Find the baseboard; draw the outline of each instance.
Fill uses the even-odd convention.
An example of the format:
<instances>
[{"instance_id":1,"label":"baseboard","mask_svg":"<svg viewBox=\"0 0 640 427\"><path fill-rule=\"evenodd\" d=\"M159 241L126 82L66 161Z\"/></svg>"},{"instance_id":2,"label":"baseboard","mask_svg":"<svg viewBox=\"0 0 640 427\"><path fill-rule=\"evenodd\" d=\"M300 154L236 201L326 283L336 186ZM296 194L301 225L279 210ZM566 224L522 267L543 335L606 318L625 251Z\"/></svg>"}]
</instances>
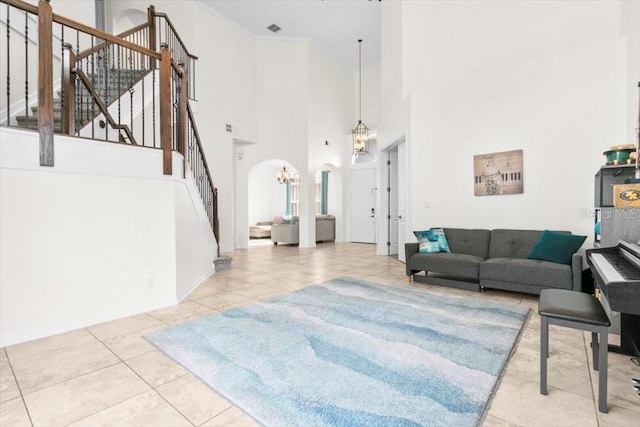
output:
<instances>
[{"instance_id":1,"label":"baseboard","mask_svg":"<svg viewBox=\"0 0 640 427\"><path fill-rule=\"evenodd\" d=\"M209 269L197 278L192 281L185 291L179 292L181 293L176 292L177 301L178 303L185 299L188 295L192 292L204 281L208 278L215 273L215 269L212 263Z\"/></svg>"}]
</instances>

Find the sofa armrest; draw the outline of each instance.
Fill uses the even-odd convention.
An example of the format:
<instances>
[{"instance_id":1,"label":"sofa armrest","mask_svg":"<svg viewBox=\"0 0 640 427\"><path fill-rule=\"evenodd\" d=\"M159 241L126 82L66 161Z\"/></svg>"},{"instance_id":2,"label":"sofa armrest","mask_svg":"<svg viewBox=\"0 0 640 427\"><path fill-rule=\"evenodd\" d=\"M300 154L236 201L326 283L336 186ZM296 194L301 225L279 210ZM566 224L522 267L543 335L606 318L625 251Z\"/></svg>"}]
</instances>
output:
<instances>
[{"instance_id":1,"label":"sofa armrest","mask_svg":"<svg viewBox=\"0 0 640 427\"><path fill-rule=\"evenodd\" d=\"M418 253L419 249L419 243L413 242L411 243L405 243L405 259L406 275L410 277L413 273L409 267L409 263L410 257L414 254Z\"/></svg>"},{"instance_id":2,"label":"sofa armrest","mask_svg":"<svg viewBox=\"0 0 640 427\"><path fill-rule=\"evenodd\" d=\"M572 281L573 291L582 292L582 274L583 258L582 254L578 253L574 253L572 257L572 262L571 266L572 272Z\"/></svg>"}]
</instances>

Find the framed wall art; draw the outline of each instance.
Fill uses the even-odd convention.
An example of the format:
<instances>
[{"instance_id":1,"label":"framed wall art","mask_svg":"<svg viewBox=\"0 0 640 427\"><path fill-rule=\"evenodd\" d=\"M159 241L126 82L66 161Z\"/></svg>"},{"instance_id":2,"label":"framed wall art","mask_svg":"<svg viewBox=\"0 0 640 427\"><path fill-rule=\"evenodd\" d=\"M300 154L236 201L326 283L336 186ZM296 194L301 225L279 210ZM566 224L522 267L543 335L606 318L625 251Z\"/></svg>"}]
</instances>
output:
<instances>
[{"instance_id":1,"label":"framed wall art","mask_svg":"<svg viewBox=\"0 0 640 427\"><path fill-rule=\"evenodd\" d=\"M518 194L523 193L523 150L515 150L510 151L478 155L474 155L474 192L475 196Z\"/></svg>"}]
</instances>

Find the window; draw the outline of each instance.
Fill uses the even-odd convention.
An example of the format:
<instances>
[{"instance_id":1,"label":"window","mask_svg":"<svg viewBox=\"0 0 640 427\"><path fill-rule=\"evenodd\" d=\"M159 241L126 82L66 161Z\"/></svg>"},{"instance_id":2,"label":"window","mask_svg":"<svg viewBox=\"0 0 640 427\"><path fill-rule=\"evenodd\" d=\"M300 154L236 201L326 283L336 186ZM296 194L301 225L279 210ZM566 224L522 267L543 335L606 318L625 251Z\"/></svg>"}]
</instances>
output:
<instances>
[{"instance_id":1,"label":"window","mask_svg":"<svg viewBox=\"0 0 640 427\"><path fill-rule=\"evenodd\" d=\"M328 214L328 183L329 171L322 171L322 193L321 202L322 200L321 207L321 214L325 215Z\"/></svg>"},{"instance_id":2,"label":"window","mask_svg":"<svg viewBox=\"0 0 640 427\"><path fill-rule=\"evenodd\" d=\"M285 215L290 216L298 216L299 214L298 202L299 188L299 177L297 174L292 177L292 181L286 183L286 200Z\"/></svg>"},{"instance_id":3,"label":"window","mask_svg":"<svg viewBox=\"0 0 640 427\"><path fill-rule=\"evenodd\" d=\"M315 187L315 215L326 215L328 212L328 177L329 171L320 171L316 174Z\"/></svg>"},{"instance_id":4,"label":"window","mask_svg":"<svg viewBox=\"0 0 640 427\"><path fill-rule=\"evenodd\" d=\"M318 215L322 214L322 172L318 171L316 174L315 185L315 214Z\"/></svg>"},{"instance_id":5,"label":"window","mask_svg":"<svg viewBox=\"0 0 640 427\"><path fill-rule=\"evenodd\" d=\"M290 202L291 206L290 210L292 216L299 216L299 176L295 175L292 182L289 184L291 187L291 200Z\"/></svg>"}]
</instances>

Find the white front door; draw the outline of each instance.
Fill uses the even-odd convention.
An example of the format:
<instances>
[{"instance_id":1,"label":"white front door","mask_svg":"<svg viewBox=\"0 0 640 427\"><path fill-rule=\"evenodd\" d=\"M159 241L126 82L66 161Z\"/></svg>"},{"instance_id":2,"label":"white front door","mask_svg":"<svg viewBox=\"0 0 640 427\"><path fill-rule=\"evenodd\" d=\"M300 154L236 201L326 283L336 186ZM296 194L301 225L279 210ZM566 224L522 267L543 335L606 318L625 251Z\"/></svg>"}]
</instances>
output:
<instances>
[{"instance_id":1,"label":"white front door","mask_svg":"<svg viewBox=\"0 0 640 427\"><path fill-rule=\"evenodd\" d=\"M363 243L375 243L376 238L375 233L375 169L351 170L350 200L351 216L351 241Z\"/></svg>"},{"instance_id":2,"label":"white front door","mask_svg":"<svg viewBox=\"0 0 640 427\"><path fill-rule=\"evenodd\" d=\"M397 199L398 207L397 211L398 215L397 227L398 231L398 259L403 262L406 262L405 250L406 232L406 211L407 177L406 142L403 142L398 145L397 174Z\"/></svg>"}]
</instances>

